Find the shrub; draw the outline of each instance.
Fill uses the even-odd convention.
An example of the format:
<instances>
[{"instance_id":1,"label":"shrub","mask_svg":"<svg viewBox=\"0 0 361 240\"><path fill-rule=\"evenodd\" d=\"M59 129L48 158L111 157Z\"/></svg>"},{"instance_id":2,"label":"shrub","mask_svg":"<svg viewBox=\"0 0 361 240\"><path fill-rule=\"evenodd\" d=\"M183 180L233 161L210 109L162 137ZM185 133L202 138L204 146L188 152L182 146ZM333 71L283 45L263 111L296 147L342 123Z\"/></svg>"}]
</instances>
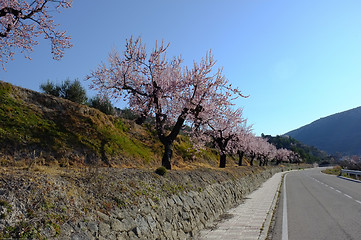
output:
<instances>
[{"instance_id":1,"label":"shrub","mask_svg":"<svg viewBox=\"0 0 361 240\"><path fill-rule=\"evenodd\" d=\"M82 104L86 103L87 99L86 95L86 91L82 86L79 80L75 78L74 82L69 79L67 79L67 80L61 83L61 85L56 85L48 80L46 84L41 84L40 87L43 92L57 97L61 97L77 103Z\"/></svg>"},{"instance_id":2,"label":"shrub","mask_svg":"<svg viewBox=\"0 0 361 240\"><path fill-rule=\"evenodd\" d=\"M160 166L162 167L157 168L155 172L157 174L161 176L165 176L167 172L167 170L164 166Z\"/></svg>"},{"instance_id":3,"label":"shrub","mask_svg":"<svg viewBox=\"0 0 361 240\"><path fill-rule=\"evenodd\" d=\"M98 96L95 97L89 100L89 106L95 108L108 115L113 115L115 111L114 112L114 108L110 100L106 97L101 98Z\"/></svg>"},{"instance_id":4,"label":"shrub","mask_svg":"<svg viewBox=\"0 0 361 240\"><path fill-rule=\"evenodd\" d=\"M118 115L122 118L130 120L135 120L140 117L139 116L138 114L137 114L133 111L127 108L123 109L117 109Z\"/></svg>"},{"instance_id":5,"label":"shrub","mask_svg":"<svg viewBox=\"0 0 361 240\"><path fill-rule=\"evenodd\" d=\"M57 97L60 97L61 87L62 86L56 85L48 80L47 83L41 84L40 87L43 92Z\"/></svg>"}]
</instances>

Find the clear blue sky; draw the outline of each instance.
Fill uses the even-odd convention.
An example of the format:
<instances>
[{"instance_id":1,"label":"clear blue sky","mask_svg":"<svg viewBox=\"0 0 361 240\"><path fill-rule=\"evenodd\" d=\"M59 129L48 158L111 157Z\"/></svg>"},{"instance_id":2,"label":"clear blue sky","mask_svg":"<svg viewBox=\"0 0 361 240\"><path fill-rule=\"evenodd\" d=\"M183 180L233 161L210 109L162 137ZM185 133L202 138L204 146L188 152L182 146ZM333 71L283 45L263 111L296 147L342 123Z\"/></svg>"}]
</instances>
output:
<instances>
[{"instance_id":1,"label":"clear blue sky","mask_svg":"<svg viewBox=\"0 0 361 240\"><path fill-rule=\"evenodd\" d=\"M244 106L244 114L254 126L254 132L258 135L262 133L275 135L284 133L309 123L321 117L353 108L361 105L361 0L305 0L299 1L277 0L184 0L180 1L158 0L134 0L130 1L108 0L75 0L71 9L63 10L61 14L56 16L56 22L72 36L73 48L67 51L64 58L60 61L51 60L50 44L42 39L31 55L31 61L19 54L15 55L15 60L6 65L7 72L0 70L0 79L22 87L38 90L40 84L49 80L59 82L68 78L81 80L107 58L108 54L113 48L123 51L125 40L132 35L136 37L140 35L149 48L153 47L156 40L163 40L171 43L167 56L182 55L187 65L199 60L211 49L219 67L223 67L226 78L251 97L237 101L237 106ZM83 81L83 85L87 86L88 82Z\"/></svg>"}]
</instances>

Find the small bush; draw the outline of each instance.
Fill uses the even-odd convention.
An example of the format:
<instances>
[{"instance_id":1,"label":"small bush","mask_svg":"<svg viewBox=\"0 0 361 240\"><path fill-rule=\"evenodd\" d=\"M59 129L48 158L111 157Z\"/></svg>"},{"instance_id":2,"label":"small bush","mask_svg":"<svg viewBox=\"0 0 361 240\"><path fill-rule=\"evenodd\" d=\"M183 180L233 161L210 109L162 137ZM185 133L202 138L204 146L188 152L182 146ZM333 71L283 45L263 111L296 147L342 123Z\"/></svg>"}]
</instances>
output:
<instances>
[{"instance_id":1,"label":"small bush","mask_svg":"<svg viewBox=\"0 0 361 240\"><path fill-rule=\"evenodd\" d=\"M140 117L139 116L139 115L135 113L135 112L127 108L123 109L116 109L117 112L120 117L126 119L131 120L135 120Z\"/></svg>"},{"instance_id":2,"label":"small bush","mask_svg":"<svg viewBox=\"0 0 361 240\"><path fill-rule=\"evenodd\" d=\"M74 81L70 81L68 78L66 81L62 82L62 84L60 85L56 85L48 80L47 83L41 84L40 87L44 93L46 93L57 97L61 97L77 103L82 104L86 103L87 99L86 95L86 91L82 86L79 80L75 79Z\"/></svg>"},{"instance_id":3,"label":"small bush","mask_svg":"<svg viewBox=\"0 0 361 240\"><path fill-rule=\"evenodd\" d=\"M167 170L164 166L160 166L162 167L157 168L155 172L157 174L161 176L165 176L167 172Z\"/></svg>"},{"instance_id":4,"label":"small bush","mask_svg":"<svg viewBox=\"0 0 361 240\"><path fill-rule=\"evenodd\" d=\"M56 85L52 82L51 83L48 79L47 83L41 84L40 87L41 89L44 93L58 97L60 97L61 87L62 86Z\"/></svg>"},{"instance_id":5,"label":"small bush","mask_svg":"<svg viewBox=\"0 0 361 240\"><path fill-rule=\"evenodd\" d=\"M114 108L110 100L106 97L101 98L98 96L95 97L89 100L89 106L95 108L108 115L113 115L115 111L114 112Z\"/></svg>"}]
</instances>

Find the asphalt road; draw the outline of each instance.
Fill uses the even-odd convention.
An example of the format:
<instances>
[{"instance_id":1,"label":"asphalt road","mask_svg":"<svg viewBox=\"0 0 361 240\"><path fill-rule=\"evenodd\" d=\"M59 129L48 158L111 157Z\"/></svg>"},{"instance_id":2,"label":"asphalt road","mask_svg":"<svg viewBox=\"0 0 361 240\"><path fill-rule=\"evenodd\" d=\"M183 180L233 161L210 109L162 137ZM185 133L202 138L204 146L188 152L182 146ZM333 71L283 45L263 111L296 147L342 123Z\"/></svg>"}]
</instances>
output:
<instances>
[{"instance_id":1,"label":"asphalt road","mask_svg":"<svg viewBox=\"0 0 361 240\"><path fill-rule=\"evenodd\" d=\"M302 240L308 239L323 240L333 240L352 239L357 240L361 240L361 183L354 182L338 178L337 176L328 175L321 173L319 168L317 169L306 170L295 172L291 172L286 175L286 189L283 185L281 191L281 195L275 215L274 226L269 236L269 239L280 240ZM286 193L286 204L284 203L285 191ZM286 205L287 209L283 208Z\"/></svg>"}]
</instances>

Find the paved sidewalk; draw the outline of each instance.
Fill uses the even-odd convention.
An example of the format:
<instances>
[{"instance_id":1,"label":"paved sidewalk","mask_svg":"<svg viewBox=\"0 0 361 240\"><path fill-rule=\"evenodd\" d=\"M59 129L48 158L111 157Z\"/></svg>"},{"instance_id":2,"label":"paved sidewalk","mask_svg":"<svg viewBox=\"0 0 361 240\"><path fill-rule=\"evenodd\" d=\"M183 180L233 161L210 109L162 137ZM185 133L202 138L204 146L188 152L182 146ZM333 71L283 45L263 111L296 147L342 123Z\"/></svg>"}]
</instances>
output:
<instances>
[{"instance_id":1,"label":"paved sidewalk","mask_svg":"<svg viewBox=\"0 0 361 240\"><path fill-rule=\"evenodd\" d=\"M207 229L202 230L200 233L199 239L214 239L231 240L236 239L249 240L264 239L266 238L274 208L276 204L278 193L282 178L282 175L286 172L281 172L275 174L269 179L259 188L247 196L245 202L235 208L229 210L226 214L233 214L232 218L218 224L215 229L211 230Z\"/></svg>"}]
</instances>

